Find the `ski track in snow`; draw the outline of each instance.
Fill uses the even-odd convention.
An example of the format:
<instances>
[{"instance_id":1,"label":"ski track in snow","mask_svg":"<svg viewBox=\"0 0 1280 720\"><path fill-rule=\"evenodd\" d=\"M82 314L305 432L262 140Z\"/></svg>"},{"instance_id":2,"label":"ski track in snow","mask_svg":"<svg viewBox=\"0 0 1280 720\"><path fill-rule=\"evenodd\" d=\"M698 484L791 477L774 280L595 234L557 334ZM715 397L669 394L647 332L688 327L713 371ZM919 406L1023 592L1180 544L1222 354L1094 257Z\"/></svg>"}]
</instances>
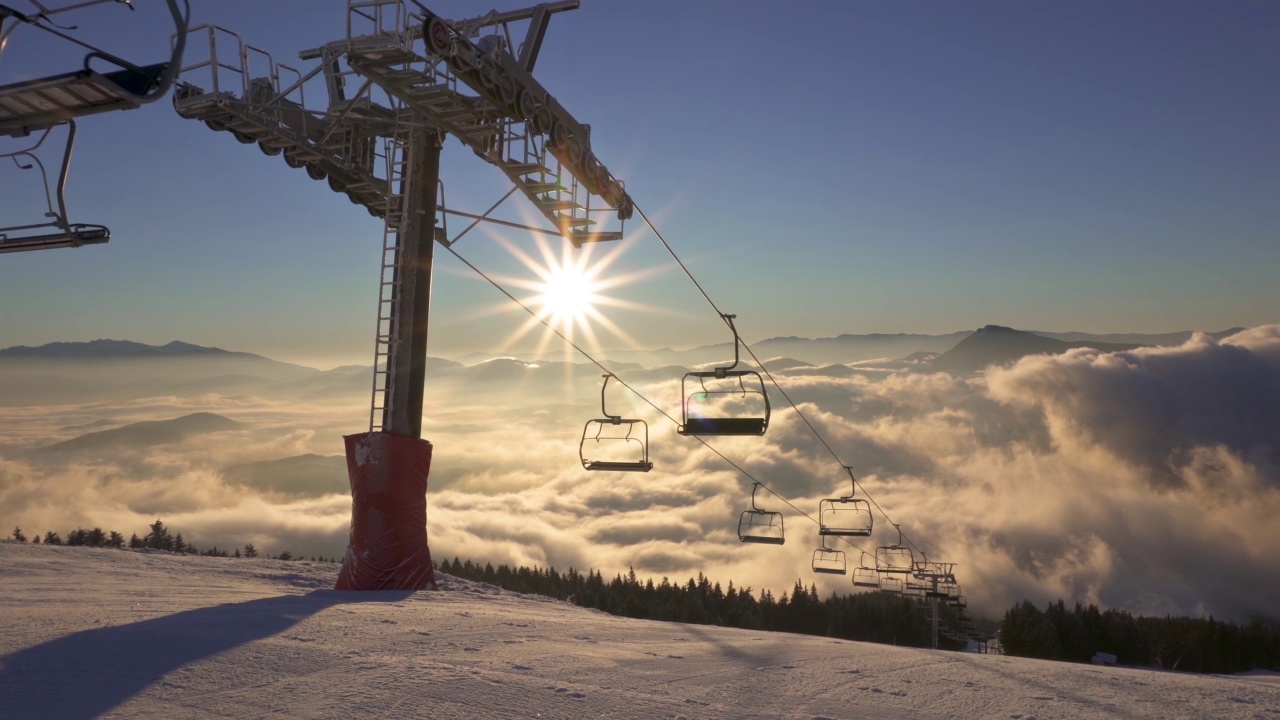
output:
<instances>
[{"instance_id":1,"label":"ski track in snow","mask_svg":"<svg viewBox=\"0 0 1280 720\"><path fill-rule=\"evenodd\" d=\"M158 552L39 546L0 542L0 718L5 720L103 718L698 718L884 719L987 718L1030 720L1109 718L1236 718L1280 720L1280 678L1273 674L1207 676L912 649L807 636L627 619L441 575L440 591L355 593L331 591L339 566L327 563L193 557Z\"/></svg>"}]
</instances>

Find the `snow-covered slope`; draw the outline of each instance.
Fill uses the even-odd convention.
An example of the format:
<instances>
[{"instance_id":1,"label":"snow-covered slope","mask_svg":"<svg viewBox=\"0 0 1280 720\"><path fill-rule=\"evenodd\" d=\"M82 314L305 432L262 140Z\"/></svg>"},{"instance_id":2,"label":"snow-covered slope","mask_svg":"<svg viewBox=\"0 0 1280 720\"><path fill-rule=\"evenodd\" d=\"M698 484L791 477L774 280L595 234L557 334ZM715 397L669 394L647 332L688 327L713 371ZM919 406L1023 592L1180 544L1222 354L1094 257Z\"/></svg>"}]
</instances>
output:
<instances>
[{"instance_id":1,"label":"snow-covered slope","mask_svg":"<svg viewBox=\"0 0 1280 720\"><path fill-rule=\"evenodd\" d=\"M174 556L162 553L0 543L0 718L302 718L1022 718L1280 718L1280 686L1266 677L1215 677L1052 663L1014 658L916 650L804 636L622 619L558 602L443 576L440 592L341 593L331 590L336 564Z\"/></svg>"}]
</instances>

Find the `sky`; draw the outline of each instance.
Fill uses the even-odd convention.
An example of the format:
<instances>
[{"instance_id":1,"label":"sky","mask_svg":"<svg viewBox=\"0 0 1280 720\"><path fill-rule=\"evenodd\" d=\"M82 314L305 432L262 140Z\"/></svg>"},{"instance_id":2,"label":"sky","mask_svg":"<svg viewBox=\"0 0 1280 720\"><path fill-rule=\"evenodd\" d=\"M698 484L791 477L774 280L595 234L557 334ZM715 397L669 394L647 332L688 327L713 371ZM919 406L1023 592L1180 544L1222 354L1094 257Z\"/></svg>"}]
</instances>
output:
<instances>
[{"instance_id":1,"label":"sky","mask_svg":"<svg viewBox=\"0 0 1280 720\"><path fill-rule=\"evenodd\" d=\"M623 3L586 0L580 9L554 16L534 74L579 120L591 124L593 147L723 310L737 314L744 339L879 332L946 333L991 324L1050 331L1147 332L1256 326L1280 320L1280 36L1280 8L1254 2L751 2ZM109 337L158 344L177 339L326 367L371 359L382 223L300 171L178 115L165 100L145 108L82 119L67 195L72 221L107 223L114 235L109 245L5 255L0 261L0 347ZM602 307L595 342L604 347L688 347L730 340L705 301L637 217L623 242L568 256L600 270L618 306ZM524 320L523 313L453 258L437 252L429 352L442 357L511 348ZM225 25L282 62L345 33L345 3L192 0L192 22ZM134 14L112 5L83 11L77 34L142 62L164 58L169 27L162 2L139 0ZM480 213L508 189L502 174L451 140L441 161L447 206ZM456 249L482 269L511 280L535 277L511 248L540 260L539 244L525 232L484 228L463 239ZM0 59L0 84L78 67L81 51L39 39L23 27ZM0 220L17 225L43 212L32 173L0 166ZM472 16L477 5L444 1L430 6L445 17ZM505 217L529 216L527 201L516 199ZM189 59L207 52L194 36Z\"/></svg>"},{"instance_id":2,"label":"sky","mask_svg":"<svg viewBox=\"0 0 1280 720\"><path fill-rule=\"evenodd\" d=\"M1267 671L1221 676L1098 666L870 644L820 637L629 619L439 574L441 591L344 593L332 591L336 564L173 556L166 553L38 546L0 542L0 562L19 581L0 584L0 607L10 621L0 639L0 695L15 717L240 717L270 714L320 718L379 718L388 716L435 718L688 718L860 717L876 720L1000 717L1084 720L1108 718L1255 718L1280 711L1280 677ZM85 657L113 659L86 665Z\"/></svg>"}]
</instances>

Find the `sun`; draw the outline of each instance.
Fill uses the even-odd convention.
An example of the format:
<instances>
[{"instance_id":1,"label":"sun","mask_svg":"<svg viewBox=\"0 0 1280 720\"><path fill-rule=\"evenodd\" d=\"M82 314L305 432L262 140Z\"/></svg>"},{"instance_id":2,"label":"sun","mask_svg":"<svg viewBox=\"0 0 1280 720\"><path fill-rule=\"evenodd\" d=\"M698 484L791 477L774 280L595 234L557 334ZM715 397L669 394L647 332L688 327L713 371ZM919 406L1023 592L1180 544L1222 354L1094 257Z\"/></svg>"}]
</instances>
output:
<instances>
[{"instance_id":1,"label":"sun","mask_svg":"<svg viewBox=\"0 0 1280 720\"><path fill-rule=\"evenodd\" d=\"M540 269L541 283L533 302L541 315L554 327L566 330L582 325L595 314L596 304L601 299L600 292L602 284L595 279L594 274L586 268L567 263Z\"/></svg>"},{"instance_id":2,"label":"sun","mask_svg":"<svg viewBox=\"0 0 1280 720\"><path fill-rule=\"evenodd\" d=\"M541 326L544 331L532 351L534 357L542 357L557 337L565 342L564 351L575 348L582 352L601 350L602 335L626 347L640 347L635 339L608 315L658 312L659 308L614 294L621 288L663 274L663 266L622 269L618 268L626 246L602 247L592 244L577 249L562 240L552 241L541 237L529 238L535 252L530 252L529 241L519 243L500 235L495 238L528 273L519 275L502 274L495 277L504 285L526 291L521 297L510 295L528 314L524 322L505 339L498 350L505 352L520 345L526 337ZM507 305L495 305L503 312L511 311Z\"/></svg>"}]
</instances>

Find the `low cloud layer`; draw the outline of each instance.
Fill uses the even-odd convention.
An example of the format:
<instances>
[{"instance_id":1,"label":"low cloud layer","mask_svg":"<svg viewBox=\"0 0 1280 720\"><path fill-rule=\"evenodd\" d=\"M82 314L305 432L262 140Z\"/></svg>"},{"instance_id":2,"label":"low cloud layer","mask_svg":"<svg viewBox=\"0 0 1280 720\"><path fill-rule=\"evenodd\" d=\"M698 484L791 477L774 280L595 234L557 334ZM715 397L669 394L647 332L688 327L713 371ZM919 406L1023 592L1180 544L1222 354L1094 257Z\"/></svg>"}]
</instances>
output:
<instances>
[{"instance_id":1,"label":"low cloud layer","mask_svg":"<svg viewBox=\"0 0 1280 720\"><path fill-rule=\"evenodd\" d=\"M802 366L776 373L808 424L777 397L766 437L709 439L713 446L812 517L821 499L849 494L849 476L809 430L812 423L909 539L934 560L952 561L973 608L996 617L1020 598L1077 600L1148 613L1213 613L1219 617L1274 616L1280 604L1280 561L1268 550L1280 545L1280 326L1265 326L1219 341L1198 335L1182 346L1106 353L1085 349L1023 359L1010 367L962 377L863 363L824 373ZM827 591L852 592L849 579L811 574L808 563L818 541L814 522L762 490L759 506L784 512L788 538L784 546L743 545L735 536L738 517L750 504L751 481L692 438L678 436L673 423L620 388L609 409L649 422L653 473L591 473L582 469L577 452L584 421L599 415L598 373L554 368L543 376L494 366L482 386L460 377L429 385L424 434L435 444L428 512L432 552L486 561L599 569L681 579L699 573L740 586L785 591L799 578ZM231 397L211 394L45 407L0 407L0 521L38 532L96 526L141 534L156 516L201 546L253 543L271 552L340 555L345 545L350 504L335 473L343 433L359 432L367 419L367 399L354 394L279 398L264 390ZM171 418L196 411L216 412L246 425L160 447L49 457L28 451L84 433L70 426ZM621 374L668 413L679 416L679 377L650 373ZM877 514L875 535L856 544L867 551L898 539L892 526ZM310 454L322 459L284 464L279 478L270 475L273 460ZM300 468L318 475L313 485L296 474ZM846 548L851 567L861 556L852 544Z\"/></svg>"}]
</instances>

